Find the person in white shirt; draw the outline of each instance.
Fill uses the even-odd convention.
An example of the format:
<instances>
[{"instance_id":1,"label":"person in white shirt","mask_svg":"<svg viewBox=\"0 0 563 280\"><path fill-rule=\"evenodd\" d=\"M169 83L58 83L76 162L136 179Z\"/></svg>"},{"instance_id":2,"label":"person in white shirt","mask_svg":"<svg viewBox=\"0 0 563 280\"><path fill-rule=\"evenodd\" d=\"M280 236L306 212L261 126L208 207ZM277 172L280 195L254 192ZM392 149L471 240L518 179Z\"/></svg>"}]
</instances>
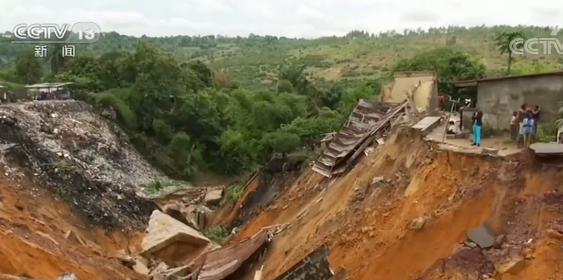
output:
<instances>
[{"instance_id":1,"label":"person in white shirt","mask_svg":"<svg viewBox=\"0 0 563 280\"><path fill-rule=\"evenodd\" d=\"M447 133L448 134L454 134L454 135L458 133L458 127L456 126L454 121L450 121L448 126Z\"/></svg>"}]
</instances>

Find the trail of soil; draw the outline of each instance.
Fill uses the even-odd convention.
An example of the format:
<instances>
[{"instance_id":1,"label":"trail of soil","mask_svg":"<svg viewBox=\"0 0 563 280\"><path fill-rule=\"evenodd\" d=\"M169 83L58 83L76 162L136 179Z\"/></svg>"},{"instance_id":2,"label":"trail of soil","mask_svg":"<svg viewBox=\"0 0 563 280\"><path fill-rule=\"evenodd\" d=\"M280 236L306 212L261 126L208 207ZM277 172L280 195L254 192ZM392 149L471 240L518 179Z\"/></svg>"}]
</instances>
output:
<instances>
[{"instance_id":1,"label":"trail of soil","mask_svg":"<svg viewBox=\"0 0 563 280\"><path fill-rule=\"evenodd\" d=\"M504 275L502 279L563 279L560 268L562 250L559 241L545 239L545 230L556 226L563 217L563 211L548 202L558 201L552 193L563 192L563 175L555 164L538 163L523 155L504 159L438 150L421 139L416 139L405 132L394 134L383 147L379 147L342 178L333 180L323 179L317 174L308 171L265 211L261 213L242 230L237 239L248 237L264 226L289 222L290 228L278 235L265 261L264 280L272 280L324 242L332 248L330 259L333 267L346 267L352 280L376 280L383 279L410 280L419 278L432 279L481 279L495 265L491 261L531 247L535 248L534 258L519 275L510 276ZM466 240L466 231L486 220L490 221L495 231L506 235L507 240L501 249L485 252L487 259L479 252L480 258L469 258L469 267L453 267L461 243ZM421 216L426 222L423 228L417 231L409 228L412 221ZM376 179L372 185L372 179L383 175L384 180ZM445 265L456 269L443 270ZM556 244L554 249L545 244ZM465 270L473 268L471 274Z\"/></svg>"},{"instance_id":2,"label":"trail of soil","mask_svg":"<svg viewBox=\"0 0 563 280\"><path fill-rule=\"evenodd\" d=\"M127 248L134 251L138 249L143 233L137 233L126 234L119 232L105 232L101 230L85 228L78 219L74 217L66 204L55 200L52 196L41 188L25 180L3 177L4 171L0 167L0 273L16 275L25 274L37 280L50 280L55 279L63 272L72 272L80 279L107 280L116 279L147 279L149 278L136 273L120 264L116 259L112 258L119 249ZM65 238L67 230L72 230L84 240L85 244Z\"/></svg>"}]
</instances>

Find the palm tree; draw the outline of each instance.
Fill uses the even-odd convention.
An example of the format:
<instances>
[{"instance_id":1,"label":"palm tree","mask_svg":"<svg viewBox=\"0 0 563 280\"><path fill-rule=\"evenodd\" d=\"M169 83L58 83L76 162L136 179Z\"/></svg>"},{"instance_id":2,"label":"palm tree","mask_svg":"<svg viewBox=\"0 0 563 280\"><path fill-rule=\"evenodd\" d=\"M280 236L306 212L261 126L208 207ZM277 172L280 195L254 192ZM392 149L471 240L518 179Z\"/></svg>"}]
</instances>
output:
<instances>
[{"instance_id":1,"label":"palm tree","mask_svg":"<svg viewBox=\"0 0 563 280\"><path fill-rule=\"evenodd\" d=\"M510 75L512 62L513 60L511 46L511 42L515 39L521 38L521 39L525 40L525 34L521 31L502 31L504 32L497 33L494 37L494 43L498 51L502 54L508 54L507 75Z\"/></svg>"},{"instance_id":2,"label":"palm tree","mask_svg":"<svg viewBox=\"0 0 563 280\"><path fill-rule=\"evenodd\" d=\"M58 74L59 72L64 66L68 60L68 58L64 56L62 51L63 45L61 44L54 44L49 48L48 52L48 56L46 57L46 61L50 63L51 69L51 73L54 75Z\"/></svg>"}]
</instances>

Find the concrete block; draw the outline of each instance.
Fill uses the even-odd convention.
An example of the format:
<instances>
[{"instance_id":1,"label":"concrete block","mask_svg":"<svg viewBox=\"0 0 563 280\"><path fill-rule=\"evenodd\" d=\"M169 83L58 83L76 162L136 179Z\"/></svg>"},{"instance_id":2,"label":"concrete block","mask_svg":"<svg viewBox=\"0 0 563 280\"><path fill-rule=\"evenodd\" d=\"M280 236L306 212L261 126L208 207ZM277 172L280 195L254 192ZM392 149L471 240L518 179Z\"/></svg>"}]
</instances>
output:
<instances>
[{"instance_id":1,"label":"concrete block","mask_svg":"<svg viewBox=\"0 0 563 280\"><path fill-rule=\"evenodd\" d=\"M209 239L197 231L177 220L155 209L151 216L145 237L142 243L142 247L143 251L140 255L144 257L147 257L156 252L175 243L180 242L190 243L197 247L204 247L211 243Z\"/></svg>"},{"instance_id":2,"label":"concrete block","mask_svg":"<svg viewBox=\"0 0 563 280\"><path fill-rule=\"evenodd\" d=\"M483 248L483 249L492 247L494 245L495 241L494 233L492 231L490 227L487 223L483 223L481 226L471 229L467 232L467 235L470 240L475 243L481 248Z\"/></svg>"}]
</instances>

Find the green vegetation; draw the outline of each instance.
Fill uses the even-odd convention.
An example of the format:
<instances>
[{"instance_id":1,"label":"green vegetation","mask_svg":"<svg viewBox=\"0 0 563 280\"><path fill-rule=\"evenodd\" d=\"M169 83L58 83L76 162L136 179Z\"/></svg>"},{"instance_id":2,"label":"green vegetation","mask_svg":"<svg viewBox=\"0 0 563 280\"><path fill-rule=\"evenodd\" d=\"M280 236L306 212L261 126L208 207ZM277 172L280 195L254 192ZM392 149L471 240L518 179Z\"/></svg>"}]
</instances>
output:
<instances>
[{"instance_id":1,"label":"green vegetation","mask_svg":"<svg viewBox=\"0 0 563 280\"><path fill-rule=\"evenodd\" d=\"M247 38L214 36L180 36L160 38L136 38L111 32L106 34L96 43L77 46L77 58L63 58L59 46L50 46L49 56L43 60L33 57L29 46L6 43L7 38L0 37L0 82L9 87L35 82L66 81L76 82L76 98L86 101L100 110L114 110L117 122L126 133L121 139L130 142L151 162L173 178L188 179L203 171L225 174L235 174L256 169L275 154L284 156L302 150L323 133L339 129L359 98L375 98L381 87L398 71L432 70L438 72L440 91L456 97L473 96L475 92L459 91L452 86L453 81L503 74L505 67L518 74L547 71L559 68L563 61L555 55L510 57L507 64L504 43L515 34L538 37L547 36L552 29L541 27L481 27L469 28L452 26L425 30L408 30L402 33L388 32L377 35L355 30L343 37L325 37L313 40L251 35ZM150 186L148 191L156 191L163 185L159 183Z\"/></svg>"},{"instance_id":2,"label":"green vegetation","mask_svg":"<svg viewBox=\"0 0 563 280\"><path fill-rule=\"evenodd\" d=\"M162 190L174 185L174 183L170 181L166 181L154 180L154 181L147 185L145 189L146 193L149 194L156 194Z\"/></svg>"},{"instance_id":3,"label":"green vegetation","mask_svg":"<svg viewBox=\"0 0 563 280\"><path fill-rule=\"evenodd\" d=\"M244 193L244 187L240 185L234 185L236 186L232 186L227 189L227 201L232 202L236 202Z\"/></svg>"},{"instance_id":4,"label":"green vegetation","mask_svg":"<svg viewBox=\"0 0 563 280\"><path fill-rule=\"evenodd\" d=\"M60 160L56 161L54 165L56 169L67 172L69 171L73 171L74 169L74 167L70 161L66 160L62 159L64 160Z\"/></svg>"},{"instance_id":5,"label":"green vegetation","mask_svg":"<svg viewBox=\"0 0 563 280\"><path fill-rule=\"evenodd\" d=\"M216 243L221 245L223 241L229 234L229 233L226 228L218 226L219 227L212 227L205 230L204 235L212 241Z\"/></svg>"}]
</instances>

